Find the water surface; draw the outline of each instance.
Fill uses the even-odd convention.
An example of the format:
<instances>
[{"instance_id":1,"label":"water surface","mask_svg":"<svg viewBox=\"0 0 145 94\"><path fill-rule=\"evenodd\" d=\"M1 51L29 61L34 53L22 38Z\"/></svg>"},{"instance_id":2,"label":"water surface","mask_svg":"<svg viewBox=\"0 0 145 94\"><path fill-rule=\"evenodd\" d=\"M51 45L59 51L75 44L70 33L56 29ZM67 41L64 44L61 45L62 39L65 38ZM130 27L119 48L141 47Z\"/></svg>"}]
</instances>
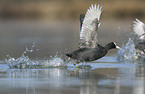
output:
<instances>
[{"instance_id":1,"label":"water surface","mask_svg":"<svg viewBox=\"0 0 145 94\"><path fill-rule=\"evenodd\" d=\"M74 67L71 63L66 66L68 67L62 68L52 68L32 69L11 69L6 65L8 64L0 64L0 94L107 94L137 94L144 94L145 84L145 78L144 80L145 74L145 65L143 64L137 65L139 64L125 64L114 62L107 63L109 62L104 63L102 58L102 60L101 61L97 61L92 63L88 63L86 64L91 66L91 67L83 69L78 69ZM106 58L110 58L112 57L108 57Z\"/></svg>"},{"instance_id":2,"label":"water surface","mask_svg":"<svg viewBox=\"0 0 145 94\"><path fill-rule=\"evenodd\" d=\"M142 63L135 61L127 62L129 61L122 62L118 62L117 57L117 50L112 50L108 52L107 56L99 60L92 62L85 63L81 63L80 66L88 64L88 68L75 68L72 61L68 63L62 61L67 58L64 56L65 52L69 52L77 48L79 37L79 25L75 23L50 23L41 23L39 22L35 23L31 23L25 22L27 23L13 22L0 22L0 56L1 54L0 63L0 94L145 94L145 67L144 63ZM104 25L102 21L102 25L98 33L98 37L99 43L103 46L109 42L114 41L121 46L122 42L127 39L126 34L131 30L126 30L124 25L124 28L120 27L119 28L120 24L112 23L109 22ZM20 65L22 61L26 62L22 62L28 65L32 64L32 66L37 65L43 65L44 66L32 67L25 67L21 69L18 67L10 67L8 61L12 61L19 65ZM52 67L48 67L51 66L60 65L61 63L65 67ZM26 50L30 50L24 56L22 55ZM11 60L7 58L8 54L11 58ZM59 58L53 56L57 54ZM35 47L33 47L33 43L35 43ZM125 24L129 27L131 25ZM6 63L5 59L7 59L7 63Z\"/></svg>"}]
</instances>

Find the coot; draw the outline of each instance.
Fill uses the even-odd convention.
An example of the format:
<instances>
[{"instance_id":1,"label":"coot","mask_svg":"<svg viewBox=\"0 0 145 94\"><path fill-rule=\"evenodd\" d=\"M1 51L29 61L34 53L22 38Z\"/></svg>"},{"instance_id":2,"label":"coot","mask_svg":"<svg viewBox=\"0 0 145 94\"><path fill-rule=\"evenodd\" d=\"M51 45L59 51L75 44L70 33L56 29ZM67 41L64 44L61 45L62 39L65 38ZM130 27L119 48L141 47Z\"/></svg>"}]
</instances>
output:
<instances>
[{"instance_id":1,"label":"coot","mask_svg":"<svg viewBox=\"0 0 145 94\"><path fill-rule=\"evenodd\" d=\"M133 21L133 26L132 24L133 30L138 36L138 38L135 44L135 47L138 51L139 49L141 53L144 54L145 54L145 24L139 20L137 18L136 21Z\"/></svg>"},{"instance_id":2,"label":"coot","mask_svg":"<svg viewBox=\"0 0 145 94\"><path fill-rule=\"evenodd\" d=\"M79 48L76 50L70 53L66 53L66 56L70 57L69 59L71 58L76 60L76 62L75 61L74 66L79 67L75 65L77 64L75 63L77 63L85 61L93 61L98 59L106 55L108 51L109 50L115 48L119 48L117 47L115 42L111 42L109 43L104 47L98 44L97 37L97 32L100 25L99 21L102 10L102 6L96 6L96 4L89 7L89 8L84 16L84 14L81 14L80 17L80 35Z\"/></svg>"}]
</instances>

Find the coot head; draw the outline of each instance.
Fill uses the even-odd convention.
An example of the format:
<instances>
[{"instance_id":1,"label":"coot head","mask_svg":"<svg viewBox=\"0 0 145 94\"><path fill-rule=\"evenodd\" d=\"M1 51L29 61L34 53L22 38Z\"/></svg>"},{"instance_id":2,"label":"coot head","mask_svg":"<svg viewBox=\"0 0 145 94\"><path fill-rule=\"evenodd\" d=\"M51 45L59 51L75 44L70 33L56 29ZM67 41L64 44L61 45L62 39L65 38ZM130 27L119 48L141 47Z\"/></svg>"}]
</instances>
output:
<instances>
[{"instance_id":1,"label":"coot head","mask_svg":"<svg viewBox=\"0 0 145 94\"><path fill-rule=\"evenodd\" d=\"M115 42L111 42L109 43L105 46L106 51L107 50L114 49L115 48L119 49L120 47L116 45L116 43Z\"/></svg>"}]
</instances>

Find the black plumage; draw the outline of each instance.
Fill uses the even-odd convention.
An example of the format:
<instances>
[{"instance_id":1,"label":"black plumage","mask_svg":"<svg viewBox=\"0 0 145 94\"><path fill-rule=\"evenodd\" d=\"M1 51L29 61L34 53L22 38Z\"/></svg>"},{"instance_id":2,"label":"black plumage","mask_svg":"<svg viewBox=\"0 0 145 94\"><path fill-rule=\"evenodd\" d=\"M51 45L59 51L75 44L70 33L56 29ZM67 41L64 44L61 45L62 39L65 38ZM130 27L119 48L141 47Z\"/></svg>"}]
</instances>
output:
<instances>
[{"instance_id":1,"label":"black plumage","mask_svg":"<svg viewBox=\"0 0 145 94\"><path fill-rule=\"evenodd\" d=\"M116 45L116 43L112 42L110 43L109 43L104 47L98 44L99 45L95 48L80 48L70 53L68 53L65 55L73 59L77 60L78 64L79 62L88 61L93 61L98 59L101 58L107 54L108 50L118 47Z\"/></svg>"},{"instance_id":2,"label":"black plumage","mask_svg":"<svg viewBox=\"0 0 145 94\"><path fill-rule=\"evenodd\" d=\"M145 52L145 41L141 41L143 42L138 42L135 44L135 48L140 50L144 52Z\"/></svg>"}]
</instances>

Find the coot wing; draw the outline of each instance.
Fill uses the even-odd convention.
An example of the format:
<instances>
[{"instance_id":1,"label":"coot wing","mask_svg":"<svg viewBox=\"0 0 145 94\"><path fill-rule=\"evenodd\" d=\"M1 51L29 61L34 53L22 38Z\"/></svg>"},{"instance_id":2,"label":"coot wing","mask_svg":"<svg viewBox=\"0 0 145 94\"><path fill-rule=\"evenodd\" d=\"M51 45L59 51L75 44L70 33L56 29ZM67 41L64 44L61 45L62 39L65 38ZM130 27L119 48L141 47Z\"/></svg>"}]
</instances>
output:
<instances>
[{"instance_id":1,"label":"coot wing","mask_svg":"<svg viewBox=\"0 0 145 94\"><path fill-rule=\"evenodd\" d=\"M81 32L83 22L84 20L85 14L81 13L83 14L80 14L80 30Z\"/></svg>"},{"instance_id":2,"label":"coot wing","mask_svg":"<svg viewBox=\"0 0 145 94\"><path fill-rule=\"evenodd\" d=\"M89 8L86 13L84 19L80 21L83 21L82 24L80 32L80 37L79 48L85 48L83 47L90 48L94 48L98 45L96 44L97 42L97 32L98 28L100 25L99 21L102 10L102 6L96 6L96 3L93 7L93 5L90 7Z\"/></svg>"},{"instance_id":3,"label":"coot wing","mask_svg":"<svg viewBox=\"0 0 145 94\"><path fill-rule=\"evenodd\" d=\"M144 40L145 40L145 24L139 20L137 18L136 21L133 21L133 26L132 24L133 30L139 37L139 39Z\"/></svg>"}]
</instances>

